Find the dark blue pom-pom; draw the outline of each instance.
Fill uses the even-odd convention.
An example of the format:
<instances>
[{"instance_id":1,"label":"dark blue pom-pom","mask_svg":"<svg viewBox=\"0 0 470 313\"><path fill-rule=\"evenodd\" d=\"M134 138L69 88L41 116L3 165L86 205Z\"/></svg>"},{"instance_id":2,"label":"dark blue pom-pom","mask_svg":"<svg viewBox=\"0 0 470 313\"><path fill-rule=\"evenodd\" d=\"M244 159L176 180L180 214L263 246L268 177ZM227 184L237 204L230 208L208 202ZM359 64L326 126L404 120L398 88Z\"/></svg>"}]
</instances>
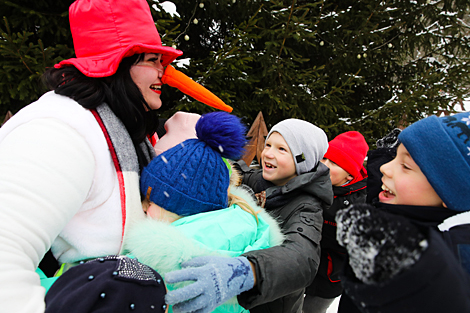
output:
<instances>
[{"instance_id":1,"label":"dark blue pom-pom","mask_svg":"<svg viewBox=\"0 0 470 313\"><path fill-rule=\"evenodd\" d=\"M229 159L236 160L242 156L244 151L243 149L246 143L246 128L239 118L234 115L220 111L203 114L196 124L196 132L198 139L204 141L213 149L218 152L224 157Z\"/></svg>"}]
</instances>

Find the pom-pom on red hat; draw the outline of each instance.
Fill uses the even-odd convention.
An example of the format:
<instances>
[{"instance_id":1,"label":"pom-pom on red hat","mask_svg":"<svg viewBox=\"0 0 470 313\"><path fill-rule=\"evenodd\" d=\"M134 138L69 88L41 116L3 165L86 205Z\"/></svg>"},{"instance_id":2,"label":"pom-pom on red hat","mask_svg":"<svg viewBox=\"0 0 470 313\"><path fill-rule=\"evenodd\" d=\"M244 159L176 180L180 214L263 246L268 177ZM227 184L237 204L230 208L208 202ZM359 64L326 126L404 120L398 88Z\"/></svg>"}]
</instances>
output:
<instances>
[{"instance_id":1,"label":"pom-pom on red hat","mask_svg":"<svg viewBox=\"0 0 470 313\"><path fill-rule=\"evenodd\" d=\"M89 77L107 77L114 74L123 58L142 53L162 53L162 65L165 67L183 53L179 50L169 47L162 46L161 39L151 15L150 8L145 0L77 0L69 7L69 18L76 57L62 61L54 66L60 68L69 65L73 65L85 75Z\"/></svg>"},{"instance_id":2,"label":"pom-pom on red hat","mask_svg":"<svg viewBox=\"0 0 470 313\"><path fill-rule=\"evenodd\" d=\"M354 179L359 175L369 148L362 134L356 131L349 131L339 135L329 142L329 147L324 157L335 163L351 175Z\"/></svg>"}]
</instances>

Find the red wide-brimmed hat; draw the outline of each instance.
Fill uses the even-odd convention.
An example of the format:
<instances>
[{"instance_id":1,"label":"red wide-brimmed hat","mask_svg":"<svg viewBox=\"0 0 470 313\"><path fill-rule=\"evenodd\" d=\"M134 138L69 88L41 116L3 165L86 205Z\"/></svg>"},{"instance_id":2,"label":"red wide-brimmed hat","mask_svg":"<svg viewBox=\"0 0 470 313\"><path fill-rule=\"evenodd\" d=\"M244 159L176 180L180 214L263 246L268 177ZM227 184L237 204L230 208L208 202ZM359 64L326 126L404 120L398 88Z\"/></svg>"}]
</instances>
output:
<instances>
[{"instance_id":1,"label":"red wide-brimmed hat","mask_svg":"<svg viewBox=\"0 0 470 313\"><path fill-rule=\"evenodd\" d=\"M114 74L123 58L142 53L162 53L162 65L166 66L183 53L179 50L169 47L162 46L161 39L151 15L150 8L145 0L77 0L69 7L69 17L76 57L62 61L54 66L60 68L69 65L73 65L85 75L89 77L106 77Z\"/></svg>"}]
</instances>

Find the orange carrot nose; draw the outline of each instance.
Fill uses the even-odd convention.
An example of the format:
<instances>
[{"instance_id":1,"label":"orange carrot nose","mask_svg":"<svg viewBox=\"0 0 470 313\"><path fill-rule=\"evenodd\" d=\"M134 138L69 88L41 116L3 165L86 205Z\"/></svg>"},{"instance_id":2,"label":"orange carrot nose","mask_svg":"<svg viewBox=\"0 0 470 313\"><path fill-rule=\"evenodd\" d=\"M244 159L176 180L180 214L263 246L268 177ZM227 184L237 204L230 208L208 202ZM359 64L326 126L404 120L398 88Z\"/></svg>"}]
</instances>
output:
<instances>
[{"instance_id":1,"label":"orange carrot nose","mask_svg":"<svg viewBox=\"0 0 470 313\"><path fill-rule=\"evenodd\" d=\"M161 79L162 83L178 89L182 92L205 104L215 108L221 110L228 112L232 112L233 108L227 105L219 98L207 89L170 65L168 65Z\"/></svg>"}]
</instances>

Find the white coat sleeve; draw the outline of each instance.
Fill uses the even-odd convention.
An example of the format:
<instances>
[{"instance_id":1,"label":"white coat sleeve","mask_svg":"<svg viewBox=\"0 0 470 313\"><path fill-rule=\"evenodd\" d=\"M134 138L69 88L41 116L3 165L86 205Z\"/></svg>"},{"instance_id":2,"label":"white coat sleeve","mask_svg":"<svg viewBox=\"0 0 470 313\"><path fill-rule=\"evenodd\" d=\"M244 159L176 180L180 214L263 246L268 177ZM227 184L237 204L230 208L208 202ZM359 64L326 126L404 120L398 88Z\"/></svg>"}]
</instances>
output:
<instances>
[{"instance_id":1,"label":"white coat sleeve","mask_svg":"<svg viewBox=\"0 0 470 313\"><path fill-rule=\"evenodd\" d=\"M86 198L92 184L95 165L93 153L84 138L74 129L60 120L49 118L41 118L32 120L13 129L0 143L0 311L22 313L44 312L44 298L45 290L41 287L39 278L35 271L40 261L62 229L80 208Z\"/></svg>"}]
</instances>

